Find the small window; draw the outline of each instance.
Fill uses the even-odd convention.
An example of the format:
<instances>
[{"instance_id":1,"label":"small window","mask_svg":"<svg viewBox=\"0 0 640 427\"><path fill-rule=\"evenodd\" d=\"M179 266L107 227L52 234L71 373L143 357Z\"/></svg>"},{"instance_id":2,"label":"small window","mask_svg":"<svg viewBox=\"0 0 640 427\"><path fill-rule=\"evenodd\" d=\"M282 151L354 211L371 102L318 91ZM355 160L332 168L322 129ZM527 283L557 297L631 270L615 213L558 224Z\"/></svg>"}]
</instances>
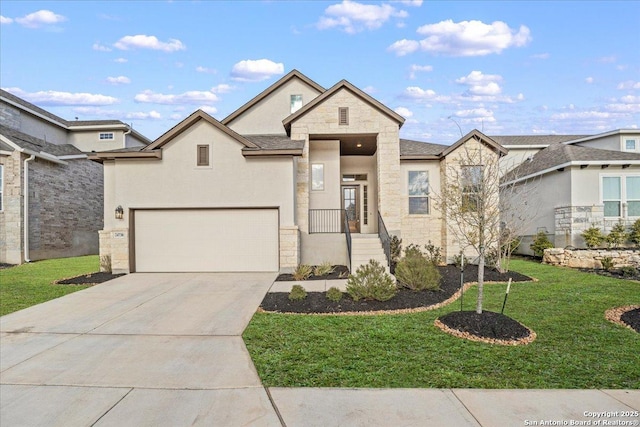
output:
<instances>
[{"instance_id":1,"label":"small window","mask_svg":"<svg viewBox=\"0 0 640 427\"><path fill-rule=\"evenodd\" d=\"M604 217L621 217L621 181L620 177L603 177L602 189L604 209Z\"/></svg>"},{"instance_id":2,"label":"small window","mask_svg":"<svg viewBox=\"0 0 640 427\"><path fill-rule=\"evenodd\" d=\"M197 166L209 166L209 145L198 145L197 148Z\"/></svg>"},{"instance_id":3,"label":"small window","mask_svg":"<svg viewBox=\"0 0 640 427\"><path fill-rule=\"evenodd\" d=\"M348 125L349 123L349 108L347 107L339 107L338 116L339 114L339 125Z\"/></svg>"},{"instance_id":4,"label":"small window","mask_svg":"<svg viewBox=\"0 0 640 427\"><path fill-rule=\"evenodd\" d=\"M482 166L475 165L471 166L462 166L462 209L467 212L478 212L480 208L482 193L481 195L482 183Z\"/></svg>"},{"instance_id":5,"label":"small window","mask_svg":"<svg viewBox=\"0 0 640 427\"><path fill-rule=\"evenodd\" d=\"M303 106L302 95L291 95L290 98L290 113L293 113L299 110Z\"/></svg>"},{"instance_id":6,"label":"small window","mask_svg":"<svg viewBox=\"0 0 640 427\"><path fill-rule=\"evenodd\" d=\"M627 151L635 151L636 149L636 141L633 139L629 139L625 140L625 147Z\"/></svg>"},{"instance_id":7,"label":"small window","mask_svg":"<svg viewBox=\"0 0 640 427\"><path fill-rule=\"evenodd\" d=\"M425 214L429 214L429 197L428 172L424 171L408 171L408 186L409 208L409 215Z\"/></svg>"},{"instance_id":8,"label":"small window","mask_svg":"<svg viewBox=\"0 0 640 427\"><path fill-rule=\"evenodd\" d=\"M106 132L102 133L99 133L99 140L114 140L114 133L112 132Z\"/></svg>"},{"instance_id":9,"label":"small window","mask_svg":"<svg viewBox=\"0 0 640 427\"><path fill-rule=\"evenodd\" d=\"M367 174L343 174L342 179L343 182L362 181L366 181L367 179Z\"/></svg>"},{"instance_id":10,"label":"small window","mask_svg":"<svg viewBox=\"0 0 640 427\"><path fill-rule=\"evenodd\" d=\"M311 179L312 177L311 190L314 191L324 191L324 164L312 164L312 174Z\"/></svg>"},{"instance_id":11,"label":"small window","mask_svg":"<svg viewBox=\"0 0 640 427\"><path fill-rule=\"evenodd\" d=\"M3 211L4 204L3 203L3 197L4 193L3 189L4 183L4 166L0 164L0 211Z\"/></svg>"}]
</instances>

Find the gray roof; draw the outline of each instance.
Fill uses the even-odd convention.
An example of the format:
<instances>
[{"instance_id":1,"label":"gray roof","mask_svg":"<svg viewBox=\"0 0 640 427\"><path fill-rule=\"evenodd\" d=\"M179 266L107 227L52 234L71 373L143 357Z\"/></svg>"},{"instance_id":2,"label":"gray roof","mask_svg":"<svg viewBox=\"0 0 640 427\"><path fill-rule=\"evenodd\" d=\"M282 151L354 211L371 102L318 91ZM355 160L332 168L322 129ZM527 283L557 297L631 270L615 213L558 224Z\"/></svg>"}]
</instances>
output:
<instances>
[{"instance_id":1,"label":"gray roof","mask_svg":"<svg viewBox=\"0 0 640 427\"><path fill-rule=\"evenodd\" d=\"M439 156L443 151L450 146L445 145L411 140L405 139L400 139L400 156Z\"/></svg>"},{"instance_id":2,"label":"gray roof","mask_svg":"<svg viewBox=\"0 0 640 427\"><path fill-rule=\"evenodd\" d=\"M256 145L263 150L273 150L296 149L302 149L304 145L304 140L293 140L286 135L279 135L241 135L245 138Z\"/></svg>"},{"instance_id":3,"label":"gray roof","mask_svg":"<svg viewBox=\"0 0 640 427\"><path fill-rule=\"evenodd\" d=\"M26 134L22 132L12 129L3 125L0 125L0 134L6 137L12 142L22 148L36 153L43 152L56 156L71 155L84 154L81 150L70 144L53 144Z\"/></svg>"},{"instance_id":4,"label":"gray roof","mask_svg":"<svg viewBox=\"0 0 640 427\"><path fill-rule=\"evenodd\" d=\"M490 136L493 140L503 146L526 145L543 145L547 146L572 140L582 138L589 135L503 135L499 136Z\"/></svg>"},{"instance_id":5,"label":"gray roof","mask_svg":"<svg viewBox=\"0 0 640 427\"><path fill-rule=\"evenodd\" d=\"M0 96L4 97L19 105L32 110L61 124L62 125L66 125L67 121L62 118L39 107L17 96L12 94L6 90L0 89Z\"/></svg>"},{"instance_id":6,"label":"gray roof","mask_svg":"<svg viewBox=\"0 0 640 427\"><path fill-rule=\"evenodd\" d=\"M527 176L571 162L596 162L619 161L640 162L640 153L633 153L600 149L575 145L553 144L537 153L532 157L531 161L526 161L509 172L504 179L508 180L520 178Z\"/></svg>"},{"instance_id":7,"label":"gray roof","mask_svg":"<svg viewBox=\"0 0 640 427\"><path fill-rule=\"evenodd\" d=\"M81 126L112 125L126 125L125 123L119 120L75 120L73 121L68 121L66 122L69 127Z\"/></svg>"}]
</instances>

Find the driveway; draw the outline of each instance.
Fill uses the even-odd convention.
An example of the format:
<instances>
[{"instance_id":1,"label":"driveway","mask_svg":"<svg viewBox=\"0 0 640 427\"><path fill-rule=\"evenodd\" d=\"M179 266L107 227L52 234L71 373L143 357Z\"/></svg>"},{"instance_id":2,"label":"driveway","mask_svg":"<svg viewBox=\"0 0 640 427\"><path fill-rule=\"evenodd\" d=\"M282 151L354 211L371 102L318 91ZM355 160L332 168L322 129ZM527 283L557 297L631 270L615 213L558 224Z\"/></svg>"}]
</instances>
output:
<instances>
[{"instance_id":1,"label":"driveway","mask_svg":"<svg viewBox=\"0 0 640 427\"><path fill-rule=\"evenodd\" d=\"M182 273L178 274L132 274L0 318L0 426L58 425L63 426L90 425L102 426L115 425L281 425L257 374L240 336L275 277L274 273Z\"/></svg>"}]
</instances>

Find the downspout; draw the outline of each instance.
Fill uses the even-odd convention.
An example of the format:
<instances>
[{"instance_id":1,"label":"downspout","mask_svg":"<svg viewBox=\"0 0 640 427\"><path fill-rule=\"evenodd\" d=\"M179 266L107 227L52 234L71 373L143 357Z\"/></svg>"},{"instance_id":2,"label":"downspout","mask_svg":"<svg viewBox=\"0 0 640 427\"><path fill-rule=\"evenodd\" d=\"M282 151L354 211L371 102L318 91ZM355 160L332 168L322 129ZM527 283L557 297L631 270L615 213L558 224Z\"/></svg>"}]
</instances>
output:
<instances>
[{"instance_id":1,"label":"downspout","mask_svg":"<svg viewBox=\"0 0 640 427\"><path fill-rule=\"evenodd\" d=\"M31 154L31 156L24 160L24 173L23 180L24 178L23 186L24 190L23 197L24 202L23 217L23 222L24 238L23 236L24 246L23 250L24 252L24 262L28 264L31 260L29 258L29 172L28 163L32 161L36 158L35 154Z\"/></svg>"},{"instance_id":2,"label":"downspout","mask_svg":"<svg viewBox=\"0 0 640 427\"><path fill-rule=\"evenodd\" d=\"M126 136L132 133L132 128L129 124L128 126L128 131L126 131L123 135L123 147L121 148L126 148Z\"/></svg>"}]
</instances>

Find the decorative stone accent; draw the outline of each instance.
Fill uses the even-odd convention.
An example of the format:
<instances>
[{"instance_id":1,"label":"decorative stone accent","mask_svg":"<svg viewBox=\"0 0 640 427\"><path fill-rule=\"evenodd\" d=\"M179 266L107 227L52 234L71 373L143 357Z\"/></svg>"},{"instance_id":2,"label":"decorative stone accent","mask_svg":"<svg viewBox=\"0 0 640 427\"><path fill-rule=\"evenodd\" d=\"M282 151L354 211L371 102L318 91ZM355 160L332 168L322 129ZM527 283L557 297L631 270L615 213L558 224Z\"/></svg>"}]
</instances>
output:
<instances>
[{"instance_id":1,"label":"decorative stone accent","mask_svg":"<svg viewBox=\"0 0 640 427\"><path fill-rule=\"evenodd\" d=\"M575 268L585 268L598 269L602 268L602 259L607 258L612 258L614 268L629 266L640 268L640 253L636 250L613 250L605 249L579 250L556 248L551 248L544 251L543 262L547 264Z\"/></svg>"},{"instance_id":2,"label":"decorative stone accent","mask_svg":"<svg viewBox=\"0 0 640 427\"><path fill-rule=\"evenodd\" d=\"M280 269L283 270L295 269L300 262L300 241L299 230L297 226L293 226L291 227L281 227L279 231L280 241Z\"/></svg>"}]
</instances>

